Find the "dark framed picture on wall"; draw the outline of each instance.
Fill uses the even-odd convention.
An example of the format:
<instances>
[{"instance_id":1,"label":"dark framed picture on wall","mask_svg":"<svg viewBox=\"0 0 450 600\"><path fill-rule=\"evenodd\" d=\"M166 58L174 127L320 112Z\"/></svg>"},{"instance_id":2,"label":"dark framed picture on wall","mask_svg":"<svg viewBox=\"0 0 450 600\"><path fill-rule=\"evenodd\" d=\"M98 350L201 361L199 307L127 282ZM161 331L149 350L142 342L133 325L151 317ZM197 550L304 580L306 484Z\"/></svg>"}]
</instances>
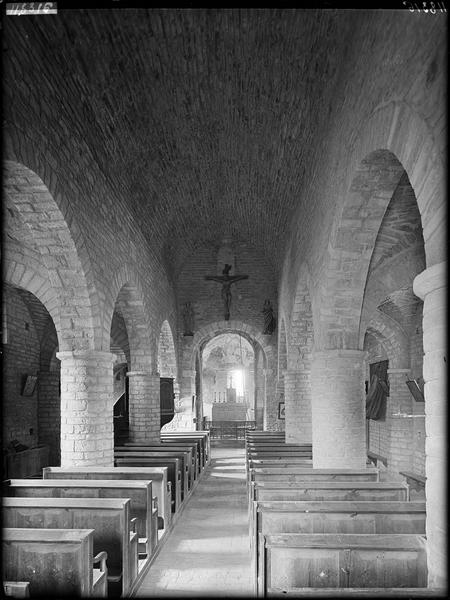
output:
<instances>
[{"instance_id":1,"label":"dark framed picture on wall","mask_svg":"<svg viewBox=\"0 0 450 600\"><path fill-rule=\"evenodd\" d=\"M278 409L278 419L284 420L285 418L285 402L283 401L284 402L279 402Z\"/></svg>"},{"instance_id":2,"label":"dark framed picture on wall","mask_svg":"<svg viewBox=\"0 0 450 600\"><path fill-rule=\"evenodd\" d=\"M28 375L24 377L23 381L23 385L21 395L24 396L32 396L34 393L38 377L34 375Z\"/></svg>"}]
</instances>

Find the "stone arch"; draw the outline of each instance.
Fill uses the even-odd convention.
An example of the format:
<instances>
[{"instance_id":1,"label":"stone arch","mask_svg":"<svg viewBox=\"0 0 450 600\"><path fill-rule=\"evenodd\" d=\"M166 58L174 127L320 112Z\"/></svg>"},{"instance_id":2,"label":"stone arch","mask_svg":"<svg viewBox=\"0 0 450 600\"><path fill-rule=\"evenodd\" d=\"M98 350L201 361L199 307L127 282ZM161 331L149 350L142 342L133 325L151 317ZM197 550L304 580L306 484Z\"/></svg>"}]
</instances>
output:
<instances>
[{"instance_id":1,"label":"stone arch","mask_svg":"<svg viewBox=\"0 0 450 600\"><path fill-rule=\"evenodd\" d=\"M16 247L28 245L42 264L54 293L58 309L46 303L57 327L61 351L93 349L100 343L98 339L99 309L98 299L92 281L92 276L89 262L82 238L72 218L66 219L59 202L56 201L43 181L36 173L22 164L7 160L4 164L4 179L6 230L18 243ZM39 280L33 281L31 276L28 283L33 289L43 283ZM25 287L23 274L21 287ZM36 290L42 297L41 290Z\"/></svg>"},{"instance_id":2,"label":"stone arch","mask_svg":"<svg viewBox=\"0 0 450 600\"><path fill-rule=\"evenodd\" d=\"M426 261L427 266L445 260L444 254L446 246L444 175L444 150L438 147L424 119L403 102L394 102L376 110L360 132L353 145L353 150L339 194L346 200L338 206L328 248L324 290L322 294L320 313L321 329L318 341L321 348L358 348L360 342L357 330L367 272L377 233L386 208L402 175L406 171L415 194L421 216L424 237Z\"/></svg>"},{"instance_id":3,"label":"stone arch","mask_svg":"<svg viewBox=\"0 0 450 600\"><path fill-rule=\"evenodd\" d=\"M171 377L176 379L177 375L177 364L175 347L171 327L166 319L162 324L160 333L158 346L157 369L161 377Z\"/></svg>"},{"instance_id":4,"label":"stone arch","mask_svg":"<svg viewBox=\"0 0 450 600\"><path fill-rule=\"evenodd\" d=\"M264 373L264 410L263 420L265 429L275 429L278 423L277 414L277 408L275 384L277 367L276 353L272 345L268 340L269 336L265 336L253 326L238 320L226 320L214 322L202 328L196 332L187 349L189 356L188 360L183 364L189 365L192 375L185 380L194 382L195 366L195 360L204 344L217 335L224 333L238 333L248 340L255 350L255 356L259 351L263 356L263 361L265 366ZM184 389L182 395L189 399L192 392Z\"/></svg>"},{"instance_id":5,"label":"stone arch","mask_svg":"<svg viewBox=\"0 0 450 600\"><path fill-rule=\"evenodd\" d=\"M110 300L105 308L105 318L104 325L107 329L111 345L111 330L113 323L114 312L116 312L125 325L128 342L126 346L125 332L121 331L120 342L124 350L131 371L156 372L156 356L152 350L155 346L151 333L151 329L145 304L142 286L133 269L129 264L125 264L114 276L111 291Z\"/></svg>"},{"instance_id":6,"label":"stone arch","mask_svg":"<svg viewBox=\"0 0 450 600\"><path fill-rule=\"evenodd\" d=\"M398 323L393 319L379 311L370 320L366 328L366 334L372 335L385 349L390 362L390 368L403 369L409 368L408 359L409 354L408 350L408 339L405 333Z\"/></svg>"},{"instance_id":7,"label":"stone arch","mask_svg":"<svg viewBox=\"0 0 450 600\"><path fill-rule=\"evenodd\" d=\"M253 347L257 343L264 352L268 365L273 365L274 359L273 347L266 340L264 335L259 332L256 328L242 321L234 320L224 321L226 320L212 323L198 330L193 337L192 344L191 363L191 367L195 368L195 353L207 342L214 337L223 333L238 333L247 339Z\"/></svg>"}]
</instances>

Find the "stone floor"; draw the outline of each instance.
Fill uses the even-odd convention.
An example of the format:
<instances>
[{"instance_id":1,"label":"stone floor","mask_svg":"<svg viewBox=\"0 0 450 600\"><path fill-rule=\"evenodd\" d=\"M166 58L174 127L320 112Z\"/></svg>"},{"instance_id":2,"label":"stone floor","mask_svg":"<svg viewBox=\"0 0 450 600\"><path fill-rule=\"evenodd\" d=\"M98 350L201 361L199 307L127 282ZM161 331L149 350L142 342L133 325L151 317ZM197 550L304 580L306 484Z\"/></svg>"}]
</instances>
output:
<instances>
[{"instance_id":1,"label":"stone floor","mask_svg":"<svg viewBox=\"0 0 450 600\"><path fill-rule=\"evenodd\" d=\"M211 465L205 473L187 503L164 546L155 560L136 594L137 597L191 597L208 596L213 597L252 596L252 577L249 547L244 452L243 443L214 442L211 451Z\"/></svg>"}]
</instances>

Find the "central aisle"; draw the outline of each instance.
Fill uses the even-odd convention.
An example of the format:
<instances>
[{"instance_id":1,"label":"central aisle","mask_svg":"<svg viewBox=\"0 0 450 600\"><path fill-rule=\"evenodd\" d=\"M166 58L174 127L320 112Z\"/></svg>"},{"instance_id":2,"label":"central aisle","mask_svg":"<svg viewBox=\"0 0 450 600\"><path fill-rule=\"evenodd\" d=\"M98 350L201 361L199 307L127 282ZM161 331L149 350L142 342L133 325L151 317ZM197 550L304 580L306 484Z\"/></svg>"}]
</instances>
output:
<instances>
[{"instance_id":1,"label":"central aisle","mask_svg":"<svg viewBox=\"0 0 450 600\"><path fill-rule=\"evenodd\" d=\"M164 546L152 565L137 593L136 597L185 596L253 596L250 552L249 547L244 448L228 447L214 447L211 442L211 465L198 484Z\"/></svg>"}]
</instances>

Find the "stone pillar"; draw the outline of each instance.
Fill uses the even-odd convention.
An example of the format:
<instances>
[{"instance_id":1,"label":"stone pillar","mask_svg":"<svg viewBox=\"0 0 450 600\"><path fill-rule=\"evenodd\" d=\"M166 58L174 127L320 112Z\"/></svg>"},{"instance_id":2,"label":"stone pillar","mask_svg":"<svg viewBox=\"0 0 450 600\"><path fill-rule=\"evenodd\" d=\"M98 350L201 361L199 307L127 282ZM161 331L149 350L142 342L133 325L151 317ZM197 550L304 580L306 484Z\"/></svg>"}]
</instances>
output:
<instances>
[{"instance_id":1,"label":"stone pillar","mask_svg":"<svg viewBox=\"0 0 450 600\"><path fill-rule=\"evenodd\" d=\"M279 418L279 402L285 402L285 386L284 382L283 371L279 377L276 382L275 393L274 397L275 401L273 407L273 425L272 430L277 431L285 431L285 425L286 421L285 418Z\"/></svg>"},{"instance_id":2,"label":"stone pillar","mask_svg":"<svg viewBox=\"0 0 450 600\"><path fill-rule=\"evenodd\" d=\"M387 457L387 468L397 480L404 480L399 471L411 471L412 467L413 455L411 451L413 444L413 420L411 416L412 412L412 398L408 388L405 382L410 372L409 369L392 368L388 370L389 385L390 387L387 403L386 419L388 419L390 428L389 435L389 452Z\"/></svg>"},{"instance_id":3,"label":"stone pillar","mask_svg":"<svg viewBox=\"0 0 450 600\"><path fill-rule=\"evenodd\" d=\"M317 351L313 355L311 378L312 394L312 424L313 468L348 468L357 469L366 468L365 416L365 396L364 392L365 352L358 350L334 350Z\"/></svg>"},{"instance_id":4,"label":"stone pillar","mask_svg":"<svg viewBox=\"0 0 450 600\"><path fill-rule=\"evenodd\" d=\"M114 355L108 352L100 352L92 350L82 351L65 351L57 353L57 357L61 362L61 467L79 466L113 466L113 367Z\"/></svg>"},{"instance_id":5,"label":"stone pillar","mask_svg":"<svg viewBox=\"0 0 450 600\"><path fill-rule=\"evenodd\" d=\"M276 430L277 412L278 403L276 397L276 386L273 375L273 369L263 369L264 377L265 395L264 418L264 430L272 431Z\"/></svg>"},{"instance_id":6,"label":"stone pillar","mask_svg":"<svg viewBox=\"0 0 450 600\"><path fill-rule=\"evenodd\" d=\"M158 373L154 374L141 371L129 371L126 376L129 377L129 438L131 442L154 443L160 443L160 378Z\"/></svg>"},{"instance_id":7,"label":"stone pillar","mask_svg":"<svg viewBox=\"0 0 450 600\"><path fill-rule=\"evenodd\" d=\"M257 429L262 430L264 425L264 401L265 389L264 374L263 369L256 368L255 373L255 425Z\"/></svg>"},{"instance_id":8,"label":"stone pillar","mask_svg":"<svg viewBox=\"0 0 450 600\"><path fill-rule=\"evenodd\" d=\"M425 398L425 419L426 439L425 443L426 463L426 528L428 559L428 587L447 587L447 550L446 545L447 533L446 512L447 508L446 495L447 465L447 442L446 419L447 415L446 380L447 373L446 328L446 295L447 291L446 272L446 261L429 267L415 278L413 285L414 293L424 301L423 312L423 343L424 353L423 374L425 382L424 392Z\"/></svg>"},{"instance_id":9,"label":"stone pillar","mask_svg":"<svg viewBox=\"0 0 450 600\"><path fill-rule=\"evenodd\" d=\"M303 374L298 370L289 369L284 372L284 380L286 415L285 426L287 443L311 443L312 439L311 420L311 407L310 396L306 392L302 377Z\"/></svg>"}]
</instances>

